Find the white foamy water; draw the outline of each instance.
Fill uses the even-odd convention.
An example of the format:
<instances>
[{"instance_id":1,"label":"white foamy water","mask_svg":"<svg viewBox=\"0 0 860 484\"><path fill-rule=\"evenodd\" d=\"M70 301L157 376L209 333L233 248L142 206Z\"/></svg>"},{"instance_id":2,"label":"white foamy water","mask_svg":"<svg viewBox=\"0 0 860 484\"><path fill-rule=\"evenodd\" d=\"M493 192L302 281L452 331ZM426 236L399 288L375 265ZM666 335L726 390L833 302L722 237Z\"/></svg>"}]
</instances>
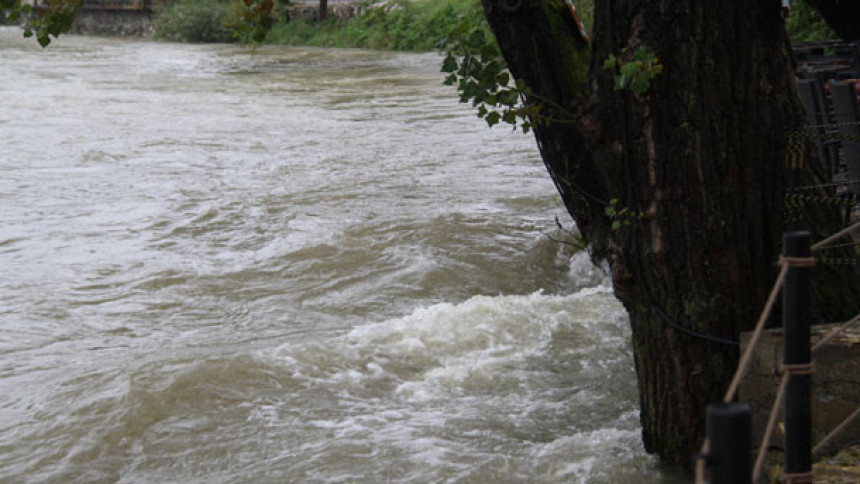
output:
<instances>
[{"instance_id":1,"label":"white foamy water","mask_svg":"<svg viewBox=\"0 0 860 484\"><path fill-rule=\"evenodd\" d=\"M530 138L486 126L441 83L438 56L337 50L182 45L69 36L44 51L12 29L0 28L0 313L0 482L234 483L245 482L675 482L642 448L626 315L609 288L605 272L547 237L564 213Z\"/></svg>"}]
</instances>

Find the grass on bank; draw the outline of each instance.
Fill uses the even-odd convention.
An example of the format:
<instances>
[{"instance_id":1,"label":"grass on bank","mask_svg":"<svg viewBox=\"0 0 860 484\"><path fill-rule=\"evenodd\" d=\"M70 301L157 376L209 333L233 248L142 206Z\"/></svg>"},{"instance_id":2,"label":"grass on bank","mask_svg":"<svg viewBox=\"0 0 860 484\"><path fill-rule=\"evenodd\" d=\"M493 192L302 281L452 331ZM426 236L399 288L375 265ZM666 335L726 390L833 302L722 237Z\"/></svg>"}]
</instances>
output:
<instances>
[{"instance_id":1,"label":"grass on bank","mask_svg":"<svg viewBox=\"0 0 860 484\"><path fill-rule=\"evenodd\" d=\"M453 33L463 18L481 19L483 14L479 0L390 0L384 3L369 1L359 5L364 13L346 22L332 17L320 23L299 19L287 21L283 18L288 2L282 0L275 4L275 23L264 42L268 44L331 47L343 47L411 51L432 51L439 40ZM243 2L232 0L176 0L169 3L158 3L153 21L157 39L190 42L232 42L245 40L241 30L243 22L242 15Z\"/></svg>"},{"instance_id":2,"label":"grass on bank","mask_svg":"<svg viewBox=\"0 0 860 484\"><path fill-rule=\"evenodd\" d=\"M228 26L237 18L235 2L227 0L178 0L168 3L156 2L153 23L157 38L163 40L199 43L210 43L231 42L235 40L233 30Z\"/></svg>"},{"instance_id":3,"label":"grass on bank","mask_svg":"<svg viewBox=\"0 0 860 484\"><path fill-rule=\"evenodd\" d=\"M285 45L296 45L326 47L349 47L409 51L432 51L439 40L453 34L463 17L478 18L483 14L478 0L392 0L383 6L370 6L371 2L364 5L364 13L347 22L340 22L333 17L321 22L311 22L299 19L276 23L266 39L266 43Z\"/></svg>"},{"instance_id":4,"label":"grass on bank","mask_svg":"<svg viewBox=\"0 0 860 484\"><path fill-rule=\"evenodd\" d=\"M332 17L321 23L297 19L286 21L282 18L288 0L276 0L275 10L276 14L275 23L264 42L269 44L332 47L344 47L412 51L432 51L440 39L451 36L464 18L475 26L483 21L483 13L479 0L389 0L385 2L367 1L360 5L363 14L345 22ZM232 42L245 40L241 30L244 2L235 0L175 0L168 3L159 2L154 19L157 37L164 40L194 42ZM792 13L786 20L786 29L793 42L836 39L836 37L816 11L801 1L792 3ZM582 18L588 29L591 25L592 2L583 0L577 3Z\"/></svg>"}]
</instances>

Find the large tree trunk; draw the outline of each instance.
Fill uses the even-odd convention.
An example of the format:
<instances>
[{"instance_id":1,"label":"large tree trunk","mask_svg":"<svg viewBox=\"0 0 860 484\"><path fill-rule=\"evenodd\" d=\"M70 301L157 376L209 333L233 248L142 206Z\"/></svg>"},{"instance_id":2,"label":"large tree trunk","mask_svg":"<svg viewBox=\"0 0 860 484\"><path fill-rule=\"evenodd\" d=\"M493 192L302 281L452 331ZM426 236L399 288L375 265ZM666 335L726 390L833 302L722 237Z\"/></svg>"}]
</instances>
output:
<instances>
[{"instance_id":1,"label":"large tree trunk","mask_svg":"<svg viewBox=\"0 0 860 484\"><path fill-rule=\"evenodd\" d=\"M319 3L319 10L318 14L320 22L321 21L326 20L328 16L328 0L320 0Z\"/></svg>"},{"instance_id":2,"label":"large tree trunk","mask_svg":"<svg viewBox=\"0 0 860 484\"><path fill-rule=\"evenodd\" d=\"M785 33L778 0L662 1L621 0L597 1L588 73L576 67L590 51L579 37L563 0L483 0L484 10L514 77L523 79L536 94L529 101L544 104L545 115L555 118L574 114L575 123L553 123L537 126L535 134L545 161L567 207L597 257L609 257L616 294L630 314L641 404L641 417L645 447L675 465L687 465L703 439L705 405L720 400L737 363L739 333L752 327L772 285L779 251L785 184L784 153L788 130L802 119L794 81L790 46ZM644 96L613 88L612 72L602 66L609 54L640 45L651 47L665 67ZM603 209L611 199L618 199L616 211L626 208L644 215L614 231Z\"/></svg>"}]
</instances>

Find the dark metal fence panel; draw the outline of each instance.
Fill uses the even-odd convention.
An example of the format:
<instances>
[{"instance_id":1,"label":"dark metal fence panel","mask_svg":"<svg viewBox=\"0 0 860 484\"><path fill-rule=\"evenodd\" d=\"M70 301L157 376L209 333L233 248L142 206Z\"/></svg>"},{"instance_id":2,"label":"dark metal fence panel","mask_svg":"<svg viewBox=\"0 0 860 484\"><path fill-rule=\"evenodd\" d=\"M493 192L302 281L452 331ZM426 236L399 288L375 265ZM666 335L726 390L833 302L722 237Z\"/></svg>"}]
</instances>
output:
<instances>
[{"instance_id":1,"label":"dark metal fence panel","mask_svg":"<svg viewBox=\"0 0 860 484\"><path fill-rule=\"evenodd\" d=\"M855 181L860 180L860 123L860 107L858 103L857 81L852 80L848 81L834 81L829 84L834 108L834 119L840 126L843 156L848 181ZM860 194L860 184L851 184L848 189L856 194Z\"/></svg>"}]
</instances>

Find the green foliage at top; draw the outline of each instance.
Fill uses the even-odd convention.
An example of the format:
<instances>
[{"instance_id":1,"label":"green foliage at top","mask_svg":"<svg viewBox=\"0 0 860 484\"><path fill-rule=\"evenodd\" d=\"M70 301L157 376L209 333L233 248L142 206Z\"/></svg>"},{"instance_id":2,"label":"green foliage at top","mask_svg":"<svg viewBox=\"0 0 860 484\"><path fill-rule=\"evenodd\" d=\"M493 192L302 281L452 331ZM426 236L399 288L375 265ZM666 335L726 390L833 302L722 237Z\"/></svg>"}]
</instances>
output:
<instances>
[{"instance_id":1,"label":"green foliage at top","mask_svg":"<svg viewBox=\"0 0 860 484\"><path fill-rule=\"evenodd\" d=\"M266 38L274 23L273 13L274 5L274 0L243 0L241 5L238 6L239 21L230 26L234 31L234 37L244 42L260 43Z\"/></svg>"},{"instance_id":2,"label":"green foliage at top","mask_svg":"<svg viewBox=\"0 0 860 484\"><path fill-rule=\"evenodd\" d=\"M238 40L245 42L261 42L266 36L273 24L272 12L274 8L274 0L176 0L166 4L156 3L156 14L153 21L157 38L165 40L191 42L230 42Z\"/></svg>"},{"instance_id":3,"label":"green foliage at top","mask_svg":"<svg viewBox=\"0 0 860 484\"><path fill-rule=\"evenodd\" d=\"M0 25L12 24L18 21L21 9L20 0L0 0Z\"/></svg>"},{"instance_id":4,"label":"green foliage at top","mask_svg":"<svg viewBox=\"0 0 860 484\"><path fill-rule=\"evenodd\" d=\"M525 133L530 130L533 118L538 114L539 106L523 103L527 88L521 80L513 81L498 46L483 16L462 16L457 24L456 30L437 44L445 55L441 69L447 75L444 82L447 85L455 85L460 95L460 102L470 102L477 110L477 115L485 120L490 127L503 122L521 128Z\"/></svg>"},{"instance_id":5,"label":"green foliage at top","mask_svg":"<svg viewBox=\"0 0 860 484\"><path fill-rule=\"evenodd\" d=\"M461 16L456 30L438 45L445 56L441 70L446 73L445 84L457 86L461 102L469 102L477 108L477 115L485 120L489 126L505 123L526 133L535 125L574 122L573 114L551 100L538 95L529 89L522 80L513 80L495 39L483 15ZM564 47L562 59L571 81L584 80L588 59L588 45L581 44ZM568 22L572 22L567 5L562 1L552 0L543 4L551 21L550 29L559 29ZM579 8L580 20L592 18L593 1L580 1ZM583 22L587 30L589 24Z\"/></svg>"},{"instance_id":6,"label":"green foliage at top","mask_svg":"<svg viewBox=\"0 0 860 484\"><path fill-rule=\"evenodd\" d=\"M35 37L41 46L45 47L51 43L51 37L56 38L60 35L69 31L77 11L80 7L83 0L50 0L38 8L34 8L29 5L21 5L20 0L0 0L0 25L7 23L14 23L19 21L23 13L28 19L24 26L24 37Z\"/></svg>"},{"instance_id":7,"label":"green foliage at top","mask_svg":"<svg viewBox=\"0 0 860 484\"><path fill-rule=\"evenodd\" d=\"M603 69L618 70L614 77L614 90L628 89L638 95L642 95L650 88L651 80L662 72L663 67L660 63L658 58L651 48L640 44L632 51L626 48L622 50L620 58L612 54L604 61Z\"/></svg>"},{"instance_id":8,"label":"green foliage at top","mask_svg":"<svg viewBox=\"0 0 860 484\"><path fill-rule=\"evenodd\" d=\"M345 23L331 17L324 22L313 22L297 19L275 25L266 41L273 44L330 47L348 47L410 51L431 51L440 39L449 35L455 30L461 16L483 16L478 0L391 0L383 5L373 6L369 1L363 8L363 14Z\"/></svg>"},{"instance_id":9,"label":"green foliage at top","mask_svg":"<svg viewBox=\"0 0 860 484\"><path fill-rule=\"evenodd\" d=\"M156 3L156 14L153 21L157 38L164 40L192 42L228 42L234 40L233 31L227 26L230 21L230 14L234 7L233 3L225 0L178 0L168 3Z\"/></svg>"},{"instance_id":10,"label":"green foliage at top","mask_svg":"<svg viewBox=\"0 0 860 484\"><path fill-rule=\"evenodd\" d=\"M818 12L803 1L795 0L791 5L790 13L785 20L785 24L786 30L792 42L804 42L834 40L840 39L830 28Z\"/></svg>"},{"instance_id":11,"label":"green foliage at top","mask_svg":"<svg viewBox=\"0 0 860 484\"><path fill-rule=\"evenodd\" d=\"M21 8L20 0L0 0L0 25L12 24L18 21L21 12Z\"/></svg>"}]
</instances>

